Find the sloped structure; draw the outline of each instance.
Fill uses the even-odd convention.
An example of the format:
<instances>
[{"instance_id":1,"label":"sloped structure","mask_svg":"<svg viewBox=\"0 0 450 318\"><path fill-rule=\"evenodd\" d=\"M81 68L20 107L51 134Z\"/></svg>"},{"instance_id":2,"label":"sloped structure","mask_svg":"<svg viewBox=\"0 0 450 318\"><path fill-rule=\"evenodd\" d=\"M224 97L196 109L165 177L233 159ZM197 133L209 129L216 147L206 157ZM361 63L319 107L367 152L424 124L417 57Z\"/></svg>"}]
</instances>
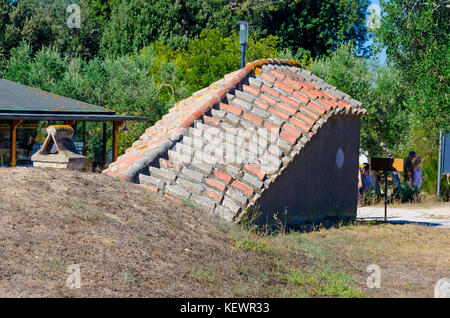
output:
<instances>
[{"instance_id":1,"label":"sloped structure","mask_svg":"<svg viewBox=\"0 0 450 318\"><path fill-rule=\"evenodd\" d=\"M175 200L191 200L201 207L230 219L237 220L248 210L254 207L262 212L259 223L270 222L276 213L285 213L284 218L287 223L298 223L327 216L356 216L356 206L360 116L366 112L361 103L326 83L310 72L302 69L296 61L267 59L249 63L244 69L228 74L224 78L178 103L159 121L147 130L133 146L108 167L105 173L147 186L152 191L164 193L168 197Z\"/></svg>"}]
</instances>

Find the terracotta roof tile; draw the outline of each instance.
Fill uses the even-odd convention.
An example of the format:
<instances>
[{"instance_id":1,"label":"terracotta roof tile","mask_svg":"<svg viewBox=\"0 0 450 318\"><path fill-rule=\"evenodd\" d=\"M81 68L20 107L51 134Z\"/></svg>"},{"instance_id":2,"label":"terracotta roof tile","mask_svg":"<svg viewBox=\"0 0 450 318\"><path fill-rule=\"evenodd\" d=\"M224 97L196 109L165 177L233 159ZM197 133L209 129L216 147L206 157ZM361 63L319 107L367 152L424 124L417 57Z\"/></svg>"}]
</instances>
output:
<instances>
[{"instance_id":1,"label":"terracotta roof tile","mask_svg":"<svg viewBox=\"0 0 450 318\"><path fill-rule=\"evenodd\" d=\"M267 110L269 107L269 105L259 100L255 100L255 106L256 106L264 110Z\"/></svg>"},{"instance_id":2,"label":"terracotta roof tile","mask_svg":"<svg viewBox=\"0 0 450 318\"><path fill-rule=\"evenodd\" d=\"M262 100L266 102L270 105L272 105L272 106L276 104L276 100L273 98L265 94L261 94L261 96L260 96Z\"/></svg>"},{"instance_id":3,"label":"terracotta roof tile","mask_svg":"<svg viewBox=\"0 0 450 318\"><path fill-rule=\"evenodd\" d=\"M219 170L214 170L214 173L215 177L223 181L227 184L232 180L232 177L226 173L223 172Z\"/></svg>"},{"instance_id":4,"label":"terracotta roof tile","mask_svg":"<svg viewBox=\"0 0 450 318\"><path fill-rule=\"evenodd\" d=\"M257 97L258 95L259 97L260 91L259 89L258 89L244 84L243 87L242 85L244 91Z\"/></svg>"},{"instance_id":5,"label":"terracotta roof tile","mask_svg":"<svg viewBox=\"0 0 450 318\"><path fill-rule=\"evenodd\" d=\"M277 98L280 94L279 92L271 88L264 84L263 84L261 88L262 90L263 91L268 94L272 96L273 97Z\"/></svg>"},{"instance_id":6,"label":"terracotta roof tile","mask_svg":"<svg viewBox=\"0 0 450 318\"><path fill-rule=\"evenodd\" d=\"M290 106L282 103L278 103L277 106L279 108L282 110L287 112L291 114L295 114L297 112L297 108L295 107Z\"/></svg>"},{"instance_id":7,"label":"terracotta roof tile","mask_svg":"<svg viewBox=\"0 0 450 318\"><path fill-rule=\"evenodd\" d=\"M280 71L276 69L272 69L271 72L274 75L279 79L282 80L284 80L286 76L284 73L285 72Z\"/></svg>"},{"instance_id":8,"label":"terracotta roof tile","mask_svg":"<svg viewBox=\"0 0 450 318\"><path fill-rule=\"evenodd\" d=\"M276 86L289 93L292 93L294 90L294 88L287 84L281 81L277 80L275 83Z\"/></svg>"},{"instance_id":9,"label":"terracotta roof tile","mask_svg":"<svg viewBox=\"0 0 450 318\"><path fill-rule=\"evenodd\" d=\"M230 105L222 103L220 103L220 109L231 112L238 116L240 116L242 114L243 110L237 107Z\"/></svg>"},{"instance_id":10,"label":"terracotta roof tile","mask_svg":"<svg viewBox=\"0 0 450 318\"><path fill-rule=\"evenodd\" d=\"M294 128L286 123L282 126L282 130L295 137L298 138L301 136L302 132L301 130Z\"/></svg>"},{"instance_id":11,"label":"terracotta roof tile","mask_svg":"<svg viewBox=\"0 0 450 318\"><path fill-rule=\"evenodd\" d=\"M280 133L280 137L282 138L290 144L293 145L296 143L297 138L296 138L290 134L287 133L283 131Z\"/></svg>"},{"instance_id":12,"label":"terracotta roof tile","mask_svg":"<svg viewBox=\"0 0 450 318\"><path fill-rule=\"evenodd\" d=\"M283 119L283 120L287 120L289 118L289 114L287 114L278 110L279 109L274 108L270 108L269 111L275 115Z\"/></svg>"},{"instance_id":13,"label":"terracotta roof tile","mask_svg":"<svg viewBox=\"0 0 450 318\"><path fill-rule=\"evenodd\" d=\"M263 121L263 119L255 115L247 113L244 113L243 117L253 122L258 125L261 125Z\"/></svg>"},{"instance_id":14,"label":"terracotta roof tile","mask_svg":"<svg viewBox=\"0 0 450 318\"><path fill-rule=\"evenodd\" d=\"M226 185L213 179L209 178L208 177L205 181L205 183L209 186L214 188L222 192L224 192L226 188Z\"/></svg>"},{"instance_id":15,"label":"terracotta roof tile","mask_svg":"<svg viewBox=\"0 0 450 318\"><path fill-rule=\"evenodd\" d=\"M233 181L233 184L232 182L231 186L244 192L247 196L251 196L254 192L254 190L243 183L238 181Z\"/></svg>"},{"instance_id":16,"label":"terracotta roof tile","mask_svg":"<svg viewBox=\"0 0 450 318\"><path fill-rule=\"evenodd\" d=\"M273 76L269 75L265 73L262 73L261 76L263 79L271 83L272 85L275 81L277 79Z\"/></svg>"}]
</instances>

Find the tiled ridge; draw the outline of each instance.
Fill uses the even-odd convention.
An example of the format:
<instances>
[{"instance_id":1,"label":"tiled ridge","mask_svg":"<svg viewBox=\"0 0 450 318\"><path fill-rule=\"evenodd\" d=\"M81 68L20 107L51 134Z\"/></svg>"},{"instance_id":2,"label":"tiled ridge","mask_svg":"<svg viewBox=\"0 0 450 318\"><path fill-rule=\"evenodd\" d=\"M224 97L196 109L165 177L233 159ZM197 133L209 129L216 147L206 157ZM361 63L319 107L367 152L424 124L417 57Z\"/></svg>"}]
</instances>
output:
<instances>
[{"instance_id":1,"label":"tiled ridge","mask_svg":"<svg viewBox=\"0 0 450 318\"><path fill-rule=\"evenodd\" d=\"M178 103L158 122L147 130L131 148L105 171L108 175L117 176L140 183L155 192L161 192L171 199L178 200L189 199L201 207L230 219L238 219L246 209L250 208L300 151L307 142L327 120L331 115L342 115L351 116L365 114L365 110L360 102L339 91L308 71L301 69L296 61L267 59L250 63L243 69L227 75L221 80Z\"/></svg>"}]
</instances>

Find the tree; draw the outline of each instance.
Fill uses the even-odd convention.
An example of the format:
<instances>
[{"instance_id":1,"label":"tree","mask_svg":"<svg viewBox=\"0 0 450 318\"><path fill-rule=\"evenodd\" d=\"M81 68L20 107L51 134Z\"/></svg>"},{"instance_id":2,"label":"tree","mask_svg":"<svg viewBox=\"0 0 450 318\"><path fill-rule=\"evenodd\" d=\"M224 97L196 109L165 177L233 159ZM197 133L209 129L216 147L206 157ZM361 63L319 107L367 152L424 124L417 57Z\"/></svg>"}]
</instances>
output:
<instances>
[{"instance_id":1,"label":"tree","mask_svg":"<svg viewBox=\"0 0 450 318\"><path fill-rule=\"evenodd\" d=\"M152 1L142 0L131 0L127 1L123 1L113 8L111 18L106 27L101 43L103 56L118 56L133 53L155 41L159 40L170 43L174 47L185 47L190 39L198 35L206 28L213 27L218 16L224 10L224 4L228 1L220 0L183 0L179 1L157 0Z\"/></svg>"},{"instance_id":2,"label":"tree","mask_svg":"<svg viewBox=\"0 0 450 318\"><path fill-rule=\"evenodd\" d=\"M68 56L81 56L88 59L96 55L98 51L102 28L99 22L91 18L92 12L90 7L84 4L86 0L80 0L79 4L81 8L81 28L68 28L66 20L69 15L66 11L68 5L74 2L69 0L48 1L42 0L24 0L18 1L0 0L0 72L9 57L11 49L17 47L21 41L25 41L29 44L33 52L38 52L41 48L50 46Z\"/></svg>"},{"instance_id":3,"label":"tree","mask_svg":"<svg viewBox=\"0 0 450 318\"><path fill-rule=\"evenodd\" d=\"M431 147L437 148L438 129L447 126L450 120L450 108L448 100L450 64L450 12L447 1L389 0L391 1L381 3L384 14L381 21L381 27L377 30L376 39L380 47L386 47L387 57L401 73L402 79L407 85L410 92L407 104L415 116L415 125L426 128L428 132L427 137Z\"/></svg>"},{"instance_id":4,"label":"tree","mask_svg":"<svg viewBox=\"0 0 450 318\"><path fill-rule=\"evenodd\" d=\"M220 32L216 30L212 30L202 32L198 39L192 40L189 44L187 50L182 51L183 71L180 75L190 92L194 92L209 85L214 82L222 78L226 74L239 69L240 65L240 49L239 38L236 33L226 37ZM246 56L246 62L253 61L258 59L278 56L277 43L278 39L274 36L270 36L266 38L258 39L250 36Z\"/></svg>"},{"instance_id":5,"label":"tree","mask_svg":"<svg viewBox=\"0 0 450 318\"><path fill-rule=\"evenodd\" d=\"M327 1L305 0L284 1L262 0L243 0L237 2L236 7L239 17L248 20L257 36L275 35L279 37L280 48L289 48L292 52L296 52L305 50L315 56L328 54L335 50L340 43L352 43L362 55L368 53L364 46L368 36L365 21L369 0L331 0Z\"/></svg>"},{"instance_id":6,"label":"tree","mask_svg":"<svg viewBox=\"0 0 450 318\"><path fill-rule=\"evenodd\" d=\"M340 46L330 57L315 60L310 70L330 84L355 98L363 103L368 112L362 119L361 148L368 151L373 155L385 154L380 146L382 142L394 151L398 150L409 135L408 125L410 117L404 104L407 94L398 71L391 66L380 66L363 57L357 57L354 49L350 44Z\"/></svg>"}]
</instances>

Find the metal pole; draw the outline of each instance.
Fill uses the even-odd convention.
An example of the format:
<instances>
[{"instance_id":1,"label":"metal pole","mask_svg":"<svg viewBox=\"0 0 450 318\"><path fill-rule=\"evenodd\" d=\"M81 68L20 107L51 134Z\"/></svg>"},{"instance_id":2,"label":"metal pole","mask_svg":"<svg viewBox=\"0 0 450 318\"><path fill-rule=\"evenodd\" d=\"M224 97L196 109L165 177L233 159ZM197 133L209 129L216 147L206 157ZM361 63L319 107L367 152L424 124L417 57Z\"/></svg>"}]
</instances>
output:
<instances>
[{"instance_id":1,"label":"metal pole","mask_svg":"<svg viewBox=\"0 0 450 318\"><path fill-rule=\"evenodd\" d=\"M82 124L83 133L82 138L83 146L82 151L82 155L85 156L86 156L86 121L83 121Z\"/></svg>"},{"instance_id":2,"label":"metal pole","mask_svg":"<svg viewBox=\"0 0 450 318\"><path fill-rule=\"evenodd\" d=\"M103 122L103 129L102 152L102 159L103 161L102 168L103 170L106 165L106 135L107 129L106 122Z\"/></svg>"},{"instance_id":3,"label":"metal pole","mask_svg":"<svg viewBox=\"0 0 450 318\"><path fill-rule=\"evenodd\" d=\"M241 44L241 69L245 67L245 58L246 44Z\"/></svg>"},{"instance_id":4,"label":"metal pole","mask_svg":"<svg viewBox=\"0 0 450 318\"><path fill-rule=\"evenodd\" d=\"M386 223L387 219L387 192L388 186L387 188L388 182L388 177L387 179L388 169L388 160L386 157L385 162L385 209L384 220Z\"/></svg>"},{"instance_id":5,"label":"metal pole","mask_svg":"<svg viewBox=\"0 0 450 318\"><path fill-rule=\"evenodd\" d=\"M437 201L439 201L440 190L440 186L441 164L442 159L441 156L442 138L442 130L440 130L439 139L439 150L438 165L438 169L437 192Z\"/></svg>"}]
</instances>

